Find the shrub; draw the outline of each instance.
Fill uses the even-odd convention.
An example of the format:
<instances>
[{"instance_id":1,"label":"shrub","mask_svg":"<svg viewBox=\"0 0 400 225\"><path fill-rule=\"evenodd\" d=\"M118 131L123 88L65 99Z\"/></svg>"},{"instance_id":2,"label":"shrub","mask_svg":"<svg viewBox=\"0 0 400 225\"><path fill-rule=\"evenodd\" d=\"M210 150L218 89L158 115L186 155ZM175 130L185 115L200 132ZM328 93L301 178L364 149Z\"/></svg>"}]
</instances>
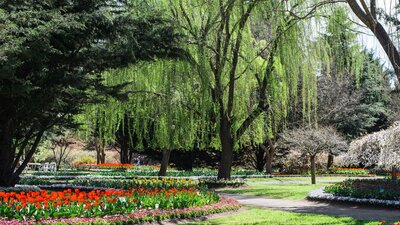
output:
<instances>
[{"instance_id":1,"label":"shrub","mask_svg":"<svg viewBox=\"0 0 400 225\"><path fill-rule=\"evenodd\" d=\"M75 159L74 159L72 163L75 164L92 164L96 163L96 159L92 156L88 155L84 155L79 157Z\"/></svg>"}]
</instances>

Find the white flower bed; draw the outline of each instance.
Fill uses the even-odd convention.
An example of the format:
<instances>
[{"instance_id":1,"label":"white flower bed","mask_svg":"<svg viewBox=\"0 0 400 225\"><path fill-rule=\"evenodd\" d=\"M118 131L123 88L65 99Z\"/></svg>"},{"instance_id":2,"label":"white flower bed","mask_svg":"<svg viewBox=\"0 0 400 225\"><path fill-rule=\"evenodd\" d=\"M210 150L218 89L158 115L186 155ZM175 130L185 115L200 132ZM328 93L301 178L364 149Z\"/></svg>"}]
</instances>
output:
<instances>
[{"instance_id":1,"label":"white flower bed","mask_svg":"<svg viewBox=\"0 0 400 225\"><path fill-rule=\"evenodd\" d=\"M185 179L192 179L196 180L209 179L217 179L217 176L188 176L184 177L174 176L167 176L163 177L157 176L118 176L96 175L85 175L67 176L47 175L24 175L20 177L23 179L37 179L50 180L54 179L61 180L85 179L123 179L144 178L164 178ZM257 178L269 178L272 176L270 175L235 175L231 176L232 179Z\"/></svg>"},{"instance_id":2,"label":"white flower bed","mask_svg":"<svg viewBox=\"0 0 400 225\"><path fill-rule=\"evenodd\" d=\"M99 187L89 186L81 186L65 184L54 184L50 185L39 185L37 186L43 189L72 189L89 190L98 190L102 191L109 190L118 190L120 189L110 188Z\"/></svg>"},{"instance_id":3,"label":"white flower bed","mask_svg":"<svg viewBox=\"0 0 400 225\"><path fill-rule=\"evenodd\" d=\"M323 188L322 188L309 192L307 198L311 200L321 200L336 201L343 202L360 203L374 205L394 206L399 207L400 205L400 201L398 200L388 200L376 199L370 198L372 199L360 198L356 198L340 196L334 196L333 194L327 193L325 192Z\"/></svg>"},{"instance_id":4,"label":"white flower bed","mask_svg":"<svg viewBox=\"0 0 400 225\"><path fill-rule=\"evenodd\" d=\"M25 192L34 191L38 191L42 190L37 186L33 185L15 185L15 187L0 187L0 191L7 192Z\"/></svg>"}]
</instances>

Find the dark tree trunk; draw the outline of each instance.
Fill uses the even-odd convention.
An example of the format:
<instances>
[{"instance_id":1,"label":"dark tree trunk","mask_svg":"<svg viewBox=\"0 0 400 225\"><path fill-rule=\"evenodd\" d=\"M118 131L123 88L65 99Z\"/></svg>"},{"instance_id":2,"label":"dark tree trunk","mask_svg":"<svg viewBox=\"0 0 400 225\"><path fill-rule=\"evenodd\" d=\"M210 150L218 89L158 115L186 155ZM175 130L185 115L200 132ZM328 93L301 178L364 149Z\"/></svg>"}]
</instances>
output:
<instances>
[{"instance_id":1,"label":"dark tree trunk","mask_svg":"<svg viewBox=\"0 0 400 225\"><path fill-rule=\"evenodd\" d=\"M158 175L161 176L166 176L166 174L168 166L171 153L171 150L163 150L162 155L162 159L160 168L159 173Z\"/></svg>"},{"instance_id":2,"label":"dark tree trunk","mask_svg":"<svg viewBox=\"0 0 400 225\"><path fill-rule=\"evenodd\" d=\"M272 174L273 170L272 172L272 168L273 154L271 152L267 152L266 167L266 174Z\"/></svg>"},{"instance_id":3,"label":"dark tree trunk","mask_svg":"<svg viewBox=\"0 0 400 225\"><path fill-rule=\"evenodd\" d=\"M120 142L120 163L123 164L127 164L131 163L130 158L128 143L128 141L125 135L124 134L121 138Z\"/></svg>"},{"instance_id":4,"label":"dark tree trunk","mask_svg":"<svg viewBox=\"0 0 400 225\"><path fill-rule=\"evenodd\" d=\"M231 170L233 158L233 140L231 130L231 124L227 116L222 116L221 123L220 131L219 134L222 147L221 158L221 159L218 172L218 179L230 179L231 177Z\"/></svg>"},{"instance_id":5,"label":"dark tree trunk","mask_svg":"<svg viewBox=\"0 0 400 225\"><path fill-rule=\"evenodd\" d=\"M120 162L123 164L127 164L131 163L132 155L132 151L130 151L129 146L129 142L131 133L129 129L129 125L132 121L129 117L128 113L124 113L124 118L122 122L121 121L120 126L116 134L117 142L119 143L120 147Z\"/></svg>"},{"instance_id":6,"label":"dark tree trunk","mask_svg":"<svg viewBox=\"0 0 400 225\"><path fill-rule=\"evenodd\" d=\"M393 182L396 182L397 180L397 170L396 166L392 166L391 171L392 169L391 174L391 178Z\"/></svg>"},{"instance_id":7,"label":"dark tree trunk","mask_svg":"<svg viewBox=\"0 0 400 225\"><path fill-rule=\"evenodd\" d=\"M313 154L310 158L311 168L311 184L316 184L316 165L315 160L316 156L314 155Z\"/></svg>"},{"instance_id":8,"label":"dark tree trunk","mask_svg":"<svg viewBox=\"0 0 400 225\"><path fill-rule=\"evenodd\" d=\"M10 156L10 152L14 151L11 146L8 146L8 148L6 143L0 143L0 158L2 162L0 164L0 187L11 187L15 185L18 181L14 175L14 171L11 170L11 166L14 161Z\"/></svg>"},{"instance_id":9,"label":"dark tree trunk","mask_svg":"<svg viewBox=\"0 0 400 225\"><path fill-rule=\"evenodd\" d=\"M264 171L264 169L266 162L266 152L263 147L262 144L258 146L257 146L255 151L255 155L256 163L255 161L257 171L262 172Z\"/></svg>"},{"instance_id":10,"label":"dark tree trunk","mask_svg":"<svg viewBox=\"0 0 400 225\"><path fill-rule=\"evenodd\" d=\"M1 159L0 168L0 187L11 187L15 186L18 182L20 178L19 176L25 168L31 159L39 144L45 130L45 129L40 130L35 136L34 140L32 145L28 151L24 160L21 165L16 165L18 164L19 156L15 157L16 155L16 149L13 145L12 137L11 133L6 132L9 131L3 127L0 129L4 132L1 133L2 137L0 139L0 161ZM19 150L22 156L23 149ZM25 148L25 146L22 147Z\"/></svg>"},{"instance_id":11,"label":"dark tree trunk","mask_svg":"<svg viewBox=\"0 0 400 225\"><path fill-rule=\"evenodd\" d=\"M333 164L334 159L334 155L330 153L329 153L328 157L327 166L327 170L331 169L331 168Z\"/></svg>"},{"instance_id":12,"label":"dark tree trunk","mask_svg":"<svg viewBox=\"0 0 400 225\"><path fill-rule=\"evenodd\" d=\"M266 173L268 174L272 174L272 164L275 153L275 146L272 139L271 138L267 138L267 140L269 147L266 152L267 159L266 166Z\"/></svg>"},{"instance_id":13,"label":"dark tree trunk","mask_svg":"<svg viewBox=\"0 0 400 225\"><path fill-rule=\"evenodd\" d=\"M98 137L95 137L94 140L95 147L96 151L97 159L97 164L101 164L105 163L105 148L103 144L101 142Z\"/></svg>"},{"instance_id":14,"label":"dark tree trunk","mask_svg":"<svg viewBox=\"0 0 400 225\"><path fill-rule=\"evenodd\" d=\"M194 162L199 150L195 148L191 151L177 151L171 156L170 161L176 165L177 169L188 171L192 171Z\"/></svg>"}]
</instances>

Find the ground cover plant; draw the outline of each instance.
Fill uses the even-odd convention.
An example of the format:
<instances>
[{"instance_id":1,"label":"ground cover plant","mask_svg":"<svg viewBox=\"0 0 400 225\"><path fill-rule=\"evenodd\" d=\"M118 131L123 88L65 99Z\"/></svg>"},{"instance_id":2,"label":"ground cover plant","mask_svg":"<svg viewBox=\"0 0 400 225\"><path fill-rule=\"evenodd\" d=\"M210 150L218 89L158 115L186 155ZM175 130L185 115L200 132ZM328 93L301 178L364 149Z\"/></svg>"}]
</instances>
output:
<instances>
[{"instance_id":1,"label":"ground cover plant","mask_svg":"<svg viewBox=\"0 0 400 225\"><path fill-rule=\"evenodd\" d=\"M342 182L327 186L324 189L325 192L330 193L337 196L343 196L357 198L368 198L388 200L400 200L400 181L393 181L386 179L379 179L369 180L371 179L365 180L353 179L351 180L346 180Z\"/></svg>"}]
</instances>

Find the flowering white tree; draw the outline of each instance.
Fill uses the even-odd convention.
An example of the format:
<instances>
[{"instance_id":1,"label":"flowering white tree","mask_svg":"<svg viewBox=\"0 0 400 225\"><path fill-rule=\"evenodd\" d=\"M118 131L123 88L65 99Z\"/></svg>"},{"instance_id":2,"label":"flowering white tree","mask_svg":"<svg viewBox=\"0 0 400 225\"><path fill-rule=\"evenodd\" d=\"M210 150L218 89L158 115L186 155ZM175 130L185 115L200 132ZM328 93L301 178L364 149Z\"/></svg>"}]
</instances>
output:
<instances>
[{"instance_id":1,"label":"flowering white tree","mask_svg":"<svg viewBox=\"0 0 400 225\"><path fill-rule=\"evenodd\" d=\"M300 128L292 130L288 130L282 133L279 143L281 146L289 148L290 150L297 151L299 155L305 155L310 158L311 179L311 183L314 184L316 183L316 165L315 161L318 154L324 152L329 152L336 153L345 150L347 147L347 143L343 137L332 127L322 127L318 128Z\"/></svg>"},{"instance_id":2,"label":"flowering white tree","mask_svg":"<svg viewBox=\"0 0 400 225\"><path fill-rule=\"evenodd\" d=\"M392 171L392 179L395 180L397 179L397 166L400 162L400 122L395 122L392 126L385 130L366 135L356 140L351 143L348 152L344 158L350 164L362 164L366 167L371 166L376 166L380 168L388 170L391 169Z\"/></svg>"}]
</instances>

